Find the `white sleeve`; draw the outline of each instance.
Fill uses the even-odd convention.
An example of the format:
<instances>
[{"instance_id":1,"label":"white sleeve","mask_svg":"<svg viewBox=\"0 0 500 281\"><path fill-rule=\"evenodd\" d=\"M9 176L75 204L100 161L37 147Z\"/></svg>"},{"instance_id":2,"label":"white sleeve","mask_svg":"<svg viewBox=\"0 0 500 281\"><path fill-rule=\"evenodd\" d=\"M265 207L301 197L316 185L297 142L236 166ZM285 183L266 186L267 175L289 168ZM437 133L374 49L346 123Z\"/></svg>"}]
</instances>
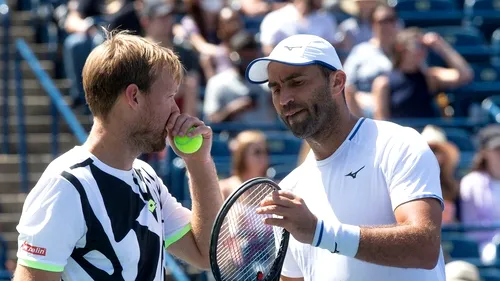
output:
<instances>
[{"instance_id":1,"label":"white sleeve","mask_svg":"<svg viewBox=\"0 0 500 281\"><path fill-rule=\"evenodd\" d=\"M172 244L179 240L187 233L191 230L191 211L183 206L171 195L166 187L162 184L162 188L160 196L161 197L162 217L164 221L163 225L164 243L165 248L167 248Z\"/></svg>"},{"instance_id":2,"label":"white sleeve","mask_svg":"<svg viewBox=\"0 0 500 281\"><path fill-rule=\"evenodd\" d=\"M390 166L392 167L388 180L388 185L393 211L401 204L418 199L425 198L434 198L439 200L444 209L444 201L443 203L440 181L440 168L435 156L421 135L413 129L406 128L408 132L405 137L405 142L398 148L392 149Z\"/></svg>"},{"instance_id":3,"label":"white sleeve","mask_svg":"<svg viewBox=\"0 0 500 281\"><path fill-rule=\"evenodd\" d=\"M346 75L346 86L350 86L355 85L358 79L357 78L358 69L359 65L359 57L360 55L356 52L358 48L354 47L351 51L351 52L347 57L344 63L343 68Z\"/></svg>"},{"instance_id":4,"label":"white sleeve","mask_svg":"<svg viewBox=\"0 0 500 281\"><path fill-rule=\"evenodd\" d=\"M299 278L303 277L303 275L296 261L291 252L290 245L289 246L284 261L281 273L281 275L286 277L293 278ZM292 238L290 234L290 244L292 244Z\"/></svg>"},{"instance_id":5,"label":"white sleeve","mask_svg":"<svg viewBox=\"0 0 500 281\"><path fill-rule=\"evenodd\" d=\"M276 28L280 25L279 24L273 23L274 14L269 14L264 17L264 18L261 24L260 29L260 44L266 46L274 46L279 42L276 42L275 35L277 32Z\"/></svg>"},{"instance_id":6,"label":"white sleeve","mask_svg":"<svg viewBox=\"0 0 500 281\"><path fill-rule=\"evenodd\" d=\"M206 86L204 103L203 108L203 113L207 116L208 116L220 110L222 107L221 103L219 101L220 97L221 87L219 83L216 82L219 80L215 80L213 79L218 77L211 77L207 82L207 86Z\"/></svg>"},{"instance_id":7,"label":"white sleeve","mask_svg":"<svg viewBox=\"0 0 500 281\"><path fill-rule=\"evenodd\" d=\"M338 31L337 28L337 24L335 18L328 14L326 14L325 17L325 25L326 31L324 35L324 39L333 44L339 43L339 41L336 36Z\"/></svg>"},{"instance_id":8,"label":"white sleeve","mask_svg":"<svg viewBox=\"0 0 500 281\"><path fill-rule=\"evenodd\" d=\"M29 267L46 271L57 272L62 272L77 242L85 235L86 227L80 200L80 196L74 186L61 176L40 180L27 197L23 207L22 214L17 229L19 233L18 240L18 250L17 255L19 264Z\"/></svg>"}]
</instances>

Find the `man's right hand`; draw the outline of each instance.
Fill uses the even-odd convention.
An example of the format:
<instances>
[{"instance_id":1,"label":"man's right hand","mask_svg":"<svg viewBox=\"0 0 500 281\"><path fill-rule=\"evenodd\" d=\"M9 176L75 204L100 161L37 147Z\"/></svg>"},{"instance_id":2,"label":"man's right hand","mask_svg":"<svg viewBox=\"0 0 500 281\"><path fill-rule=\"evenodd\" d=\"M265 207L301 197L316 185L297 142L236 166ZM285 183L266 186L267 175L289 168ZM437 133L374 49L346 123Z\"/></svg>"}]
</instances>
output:
<instances>
[{"instance_id":1,"label":"man's right hand","mask_svg":"<svg viewBox=\"0 0 500 281\"><path fill-rule=\"evenodd\" d=\"M171 146L175 153L186 161L192 160L201 161L206 161L211 159L211 150L213 133L211 128L205 125L205 123L199 119L188 115L175 112L169 118L166 129L168 134L168 138ZM190 154L186 154L179 151L175 145L173 138L176 136L186 136L193 137L201 134L203 138L203 143L201 147L197 152ZM188 133L188 129L195 127L195 129Z\"/></svg>"}]
</instances>

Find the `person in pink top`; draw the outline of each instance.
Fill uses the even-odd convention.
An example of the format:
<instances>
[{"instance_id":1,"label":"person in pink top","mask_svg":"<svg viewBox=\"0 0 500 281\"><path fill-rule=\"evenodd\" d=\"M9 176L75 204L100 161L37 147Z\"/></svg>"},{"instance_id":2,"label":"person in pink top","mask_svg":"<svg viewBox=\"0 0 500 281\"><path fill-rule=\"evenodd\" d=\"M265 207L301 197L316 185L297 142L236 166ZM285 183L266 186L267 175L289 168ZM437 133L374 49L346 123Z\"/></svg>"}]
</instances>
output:
<instances>
[{"instance_id":1,"label":"person in pink top","mask_svg":"<svg viewBox=\"0 0 500 281\"><path fill-rule=\"evenodd\" d=\"M461 221L465 224L489 224L500 223L500 125L494 124L484 128L478 133L479 144L480 148L475 157L472 171L461 180L460 188L461 210ZM470 234L473 239L480 243L480 248L490 241L498 231L484 231Z\"/></svg>"}]
</instances>

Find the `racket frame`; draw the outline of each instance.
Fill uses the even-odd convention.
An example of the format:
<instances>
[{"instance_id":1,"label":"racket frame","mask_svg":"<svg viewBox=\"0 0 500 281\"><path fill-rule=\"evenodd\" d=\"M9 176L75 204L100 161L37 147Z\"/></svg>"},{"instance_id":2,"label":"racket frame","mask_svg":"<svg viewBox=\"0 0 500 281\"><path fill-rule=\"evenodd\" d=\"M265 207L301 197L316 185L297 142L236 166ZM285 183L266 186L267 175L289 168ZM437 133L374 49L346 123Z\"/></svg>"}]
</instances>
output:
<instances>
[{"instance_id":1,"label":"racket frame","mask_svg":"<svg viewBox=\"0 0 500 281\"><path fill-rule=\"evenodd\" d=\"M209 253L210 263L211 269L214 276L217 281L222 281L220 270L217 261L217 247L219 238L220 230L225 219L230 209L243 193L244 193L249 189L259 184L269 184L276 188L276 190L281 190L278 184L267 178L261 177L257 177L248 180L243 183L226 199L218 213L212 229ZM270 270L261 281L277 281L280 279L281 271L288 246L290 233L285 229L283 227L282 236L277 255Z\"/></svg>"}]
</instances>

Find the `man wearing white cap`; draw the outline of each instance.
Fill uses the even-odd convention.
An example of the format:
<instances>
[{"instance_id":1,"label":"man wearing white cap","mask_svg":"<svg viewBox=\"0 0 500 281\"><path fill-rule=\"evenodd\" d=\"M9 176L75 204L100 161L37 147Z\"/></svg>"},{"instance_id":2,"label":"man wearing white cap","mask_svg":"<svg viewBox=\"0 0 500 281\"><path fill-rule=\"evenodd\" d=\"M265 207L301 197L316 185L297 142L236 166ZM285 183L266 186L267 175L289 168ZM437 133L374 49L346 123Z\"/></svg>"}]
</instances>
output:
<instances>
[{"instance_id":1,"label":"man wearing white cap","mask_svg":"<svg viewBox=\"0 0 500 281\"><path fill-rule=\"evenodd\" d=\"M370 280L399 281L445 281L444 261L440 244L441 222L443 206L439 177L439 168L436 158L423 138L416 130L388 122L355 117L349 112L343 92L346 78L334 47L322 38L311 35L294 35L280 42L267 57L254 60L247 69L247 79L254 83L269 83L275 108L283 121L296 136L305 139L312 149L306 160L280 183L283 190L273 194L263 201L257 213L278 215L264 220L267 224L285 227L292 235L282 271L282 280L363 281Z\"/></svg>"}]
</instances>

